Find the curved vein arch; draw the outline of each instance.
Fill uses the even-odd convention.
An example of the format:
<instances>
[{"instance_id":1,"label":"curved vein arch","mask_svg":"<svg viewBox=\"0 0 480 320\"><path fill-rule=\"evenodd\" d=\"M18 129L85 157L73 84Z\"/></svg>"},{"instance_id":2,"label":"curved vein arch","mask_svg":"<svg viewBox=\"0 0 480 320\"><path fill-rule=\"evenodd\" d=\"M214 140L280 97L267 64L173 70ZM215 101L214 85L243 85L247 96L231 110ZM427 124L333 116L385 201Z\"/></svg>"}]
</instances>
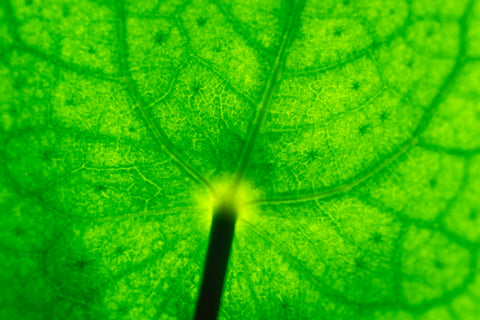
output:
<instances>
[{"instance_id":1,"label":"curved vein arch","mask_svg":"<svg viewBox=\"0 0 480 320\"><path fill-rule=\"evenodd\" d=\"M18 24L10 1L5 0L4 5L5 11L8 22L7 25L14 41L11 48L28 54L62 69L71 71L78 74L88 77L111 82L116 83L120 83L121 78L119 76L107 74L100 70L91 68L74 63L65 61L57 57L50 55L24 43L18 32Z\"/></svg>"},{"instance_id":2,"label":"curved vein arch","mask_svg":"<svg viewBox=\"0 0 480 320\"><path fill-rule=\"evenodd\" d=\"M234 194L244 176L244 173L249 164L252 152L269 108L272 100L274 91L277 85L287 54L288 49L292 42L298 27L300 17L306 0L291 1L292 11L288 23L283 34L281 45L277 54L274 66L264 90L261 102L254 121L249 131L247 139L241 154L239 163L237 168L229 191Z\"/></svg>"},{"instance_id":3,"label":"curved vein arch","mask_svg":"<svg viewBox=\"0 0 480 320\"><path fill-rule=\"evenodd\" d=\"M402 244L406 236L408 231L408 227L402 223L398 232L392 243L392 252L393 250L392 265L393 274L392 283L392 291L396 301L404 301L403 289L402 288L403 275L401 271L402 265Z\"/></svg>"},{"instance_id":4,"label":"curved vein arch","mask_svg":"<svg viewBox=\"0 0 480 320\"><path fill-rule=\"evenodd\" d=\"M405 310L416 313L422 312L440 304L448 302L465 292L470 284L475 280L475 272L477 265L477 259L478 245L469 243L461 239L445 230L440 231L452 241L464 247L470 251L471 255L469 268L470 272L461 285L449 291L437 298L418 304L413 305L401 300L393 301L359 302L349 298L329 287L308 270L302 266L301 262L286 252L272 239L253 224L244 218L240 218L240 221L267 243L277 250L278 253L299 273L304 275L306 280L315 286L330 298L345 305L361 308L364 310ZM417 220L402 216L398 214L399 220L406 225L411 224L432 230L439 231L434 226L421 220ZM377 206L367 203L363 196L359 196L358 199L366 204L377 208Z\"/></svg>"},{"instance_id":5,"label":"curved vein arch","mask_svg":"<svg viewBox=\"0 0 480 320\"><path fill-rule=\"evenodd\" d=\"M366 98L357 105L340 112L333 114L332 118L328 118L327 121L331 121L333 117L345 115L350 112L355 112L360 111L365 108L367 104L371 103L376 99L380 97L384 93L389 92L392 90L386 86L382 86ZM279 133L290 133L298 131L306 130L310 130L316 128L316 123L309 123L300 125L299 124L288 126L284 126L280 129L273 128L268 130L269 131L262 134Z\"/></svg>"},{"instance_id":6,"label":"curved vein arch","mask_svg":"<svg viewBox=\"0 0 480 320\"><path fill-rule=\"evenodd\" d=\"M80 166L72 169L62 175L44 185L38 187L34 190L31 192L34 192L40 195L41 195L54 188L68 178L86 169L85 163Z\"/></svg>"},{"instance_id":7,"label":"curved vein arch","mask_svg":"<svg viewBox=\"0 0 480 320\"><path fill-rule=\"evenodd\" d=\"M184 62L180 64L181 65L175 69L174 75L167 89L162 96L157 99L145 107L150 108L151 108L159 104L168 97L173 90L176 81L178 80L178 76L180 73L184 68L188 61L184 61Z\"/></svg>"},{"instance_id":8,"label":"curved vein arch","mask_svg":"<svg viewBox=\"0 0 480 320\"><path fill-rule=\"evenodd\" d=\"M96 69L92 69L87 67L70 62L67 62L57 57L42 52L35 48L22 43L13 44L13 48L24 52L28 54L62 69L71 71L75 73L86 77L110 82L118 84L121 83L121 78L118 76L108 74Z\"/></svg>"},{"instance_id":9,"label":"curved vein arch","mask_svg":"<svg viewBox=\"0 0 480 320\"><path fill-rule=\"evenodd\" d=\"M208 70L216 75L233 93L241 98L247 102L250 106L255 107L256 103L254 99L247 94L242 92L242 91L233 85L227 80L225 76L220 73L213 65L204 59L196 55L195 53L191 52L190 56L194 59L201 65Z\"/></svg>"},{"instance_id":10,"label":"curved vein arch","mask_svg":"<svg viewBox=\"0 0 480 320\"><path fill-rule=\"evenodd\" d=\"M81 171L86 169L86 164L84 160L83 163L76 167L69 170L60 176L59 176L54 179L52 179L45 184L36 186L33 190L28 190L27 188L21 187L23 190L33 196L39 197L46 192L55 187L63 181ZM0 155L1 160L6 159L6 155L2 152ZM8 176L13 181L17 181L9 173ZM31 144L22 137L22 141L29 145ZM6 163L3 163L7 172ZM10 141L6 138L6 142Z\"/></svg>"},{"instance_id":11,"label":"curved vein arch","mask_svg":"<svg viewBox=\"0 0 480 320\"><path fill-rule=\"evenodd\" d=\"M374 251L367 245L360 245L349 236L345 235L340 224L339 224L337 220L335 220L331 214L325 210L322 209L321 205L320 205L317 200L317 204L319 208L324 214L333 225L336 232L339 236L354 247L358 249L362 253L366 252L371 256L377 257L377 261L381 261L383 262L390 263L389 262L385 257L384 255L380 255L380 254Z\"/></svg>"},{"instance_id":12,"label":"curved vein arch","mask_svg":"<svg viewBox=\"0 0 480 320\"><path fill-rule=\"evenodd\" d=\"M40 274L45 278L48 283L53 289L58 296L58 300L66 300L83 306L84 307L88 307L88 301L85 299L79 299L72 296L64 294L64 289L60 288L59 281L53 278L49 273L46 261L46 257L49 251L65 234L60 234L56 239L49 244L44 252L40 252L40 258L38 259L39 269Z\"/></svg>"},{"instance_id":13,"label":"curved vein arch","mask_svg":"<svg viewBox=\"0 0 480 320\"><path fill-rule=\"evenodd\" d=\"M45 200L43 197L43 192L29 190L18 183L10 173L6 166L7 165L5 161L3 161L5 158L4 152L0 151L0 171L3 177L5 177L9 183L9 184L12 189L17 195L32 199L37 202L39 206L40 206L45 210L53 212L58 215L68 218L68 222L74 221L91 222L92 218L89 219L80 217L70 214L67 210L59 208ZM81 169L85 169L84 164Z\"/></svg>"},{"instance_id":14,"label":"curved vein arch","mask_svg":"<svg viewBox=\"0 0 480 320\"><path fill-rule=\"evenodd\" d=\"M236 20L230 12L222 6L218 0L213 0L213 2L232 27L236 32L238 34L242 37L247 45L254 49L258 52L265 57L274 58L273 53L269 50L261 45L260 43L245 32L245 28L242 27L240 22Z\"/></svg>"},{"instance_id":15,"label":"curved vein arch","mask_svg":"<svg viewBox=\"0 0 480 320\"><path fill-rule=\"evenodd\" d=\"M46 201L39 193L30 191L19 185L13 178L5 167L5 161L0 161L0 169L6 172L1 176L6 177L12 189L15 193L32 199L45 209L66 217L73 222L96 222L100 223L107 222L117 222L126 219L132 219L151 216L152 217L166 217L176 214L172 211L179 211L178 208L164 210L155 212L146 212L123 215L118 217L109 217L94 219L79 218L68 214L65 210L58 208ZM135 272L147 265L153 260L157 259L160 255L154 255L143 260L134 266L112 277L113 281L122 279L130 274ZM57 290L58 286L44 270L41 270L44 275L57 292L64 299L80 304L85 305L87 301L79 300L73 297L67 296L60 290ZM190 258L197 256L203 249L204 246L199 243L193 251L187 256ZM39 252L43 256L60 238L63 234L61 232L64 230L60 230L60 235L54 238L54 239L45 252ZM198 211L198 208L186 207L180 209L190 211ZM5 159L4 154L0 149L0 160ZM163 257L167 251L161 250L157 253L163 253ZM208 239L204 235L203 239L204 243ZM177 279L182 279L181 277L177 277ZM172 294L168 300L174 295Z\"/></svg>"},{"instance_id":16,"label":"curved vein arch","mask_svg":"<svg viewBox=\"0 0 480 320\"><path fill-rule=\"evenodd\" d=\"M466 36L468 27L467 25L468 19L472 11L474 0L470 0L467 5L459 21L460 30L459 32L460 36L458 53L451 71L430 104L422 118L413 135L419 137L425 130L433 117L434 113L438 108L439 105L442 101L447 92L451 87L455 79L466 63L467 41Z\"/></svg>"},{"instance_id":17,"label":"curved vein arch","mask_svg":"<svg viewBox=\"0 0 480 320\"><path fill-rule=\"evenodd\" d=\"M168 160L145 163L135 163L131 164L107 166L97 167L89 165L87 160L83 159L81 163L74 168L72 168L60 176L49 180L45 183L37 186L28 192L34 193L40 196L52 189L70 177L83 171L127 171L131 170L135 171L147 182L154 185L158 190L158 186L143 175L140 170L147 168L153 168L159 165L165 165L168 161ZM23 136L25 135L40 134L51 131L55 133L60 132L70 135L80 135L84 137L93 138L103 141L119 143L119 139L117 139L108 135L102 135L100 137L88 131L58 128L42 128L40 129L35 127L33 128L24 128L21 130L15 131L12 135L7 137L4 141L5 145L9 143L13 137L22 137L22 141L28 145L32 145ZM130 144L129 138L124 141ZM34 129L31 132L30 129Z\"/></svg>"},{"instance_id":18,"label":"curved vein arch","mask_svg":"<svg viewBox=\"0 0 480 320\"><path fill-rule=\"evenodd\" d=\"M366 173L358 176L350 182L320 192L302 196L296 196L281 198L266 198L254 200L245 203L244 206L257 205L284 204L298 203L313 200L323 200L347 192L356 186L364 182L374 176L395 161L399 157L417 143L418 139L415 137L405 143L387 159L369 170L366 170Z\"/></svg>"},{"instance_id":19,"label":"curved vein arch","mask_svg":"<svg viewBox=\"0 0 480 320\"><path fill-rule=\"evenodd\" d=\"M382 85L382 86L362 101L356 106L352 107L340 112L336 113L335 116L346 115L351 112L355 112L360 111L365 108L368 104L373 103L374 100L380 97L384 93L386 93L390 91L388 87L384 85Z\"/></svg>"},{"instance_id":20,"label":"curved vein arch","mask_svg":"<svg viewBox=\"0 0 480 320\"><path fill-rule=\"evenodd\" d=\"M458 53L451 71L439 89L437 93L428 107L425 111L417 126L413 132L412 137L402 144L389 156L385 160L378 162L370 168L365 170L351 181L323 191L303 196L296 196L281 198L266 198L254 200L245 203L244 206L253 205L262 205L286 203L297 203L311 200L322 199L326 199L346 192L368 180L390 165L413 146L417 144L421 135L427 128L435 112L442 101L446 94L453 84L455 79L467 61L466 56L466 43L467 21L472 11L474 1L470 0L463 14L459 20L461 38Z\"/></svg>"},{"instance_id":21,"label":"curved vein arch","mask_svg":"<svg viewBox=\"0 0 480 320\"><path fill-rule=\"evenodd\" d=\"M184 42L185 47L191 58L217 76L233 93L246 101L250 106L254 107L258 104L254 99L247 94L243 92L228 81L224 75L207 60L197 55L195 51L191 47L189 44L190 43L190 39L178 15L175 18L175 25L179 30Z\"/></svg>"},{"instance_id":22,"label":"curved vein arch","mask_svg":"<svg viewBox=\"0 0 480 320\"><path fill-rule=\"evenodd\" d=\"M403 24L390 34L379 41L374 39L370 45L364 48L352 53L348 56L340 60L324 66L306 68L299 71L285 72L282 76L291 78L293 77L315 75L319 75L331 70L337 69L349 63L364 57L370 54L379 47L388 45L396 39L400 37L404 37L407 30L409 26L412 22L412 13L411 4L409 0L408 14Z\"/></svg>"},{"instance_id":23,"label":"curved vein arch","mask_svg":"<svg viewBox=\"0 0 480 320\"><path fill-rule=\"evenodd\" d=\"M126 14L124 6L124 2L119 0L114 2L115 11L117 16L116 25L118 47L117 49L119 57L120 73L123 77L126 91L136 105L136 109L138 110L143 121L152 134L154 138L161 147L178 165L184 171L196 182L206 187L211 194L215 195L216 191L207 179L195 168L183 158L176 149L162 128L157 125L155 125L146 109L147 105L139 93L137 86L130 72L128 60L128 45L126 39L127 32L126 27Z\"/></svg>"},{"instance_id":24,"label":"curved vein arch","mask_svg":"<svg viewBox=\"0 0 480 320\"><path fill-rule=\"evenodd\" d=\"M355 308L361 309L365 311L388 310L406 310L412 312L422 312L438 304L443 303L445 299L452 299L457 295L463 293L458 291L450 292L450 296L443 296L439 299L433 300L428 303L416 305L411 305L402 301L388 300L384 301L364 302L360 302L347 297L340 292L331 288L320 279L303 266L301 262L284 250L278 245L266 234L252 223L244 218L239 218L239 222L243 222L253 232L269 245L273 247L287 262L293 269L301 275L303 275L305 280L322 292L322 294L338 303ZM475 280L470 278L464 283L467 285ZM326 265L326 272L328 272L328 265Z\"/></svg>"},{"instance_id":25,"label":"curved vein arch","mask_svg":"<svg viewBox=\"0 0 480 320\"><path fill-rule=\"evenodd\" d=\"M52 132L56 135L60 133L67 136L76 138L81 137L86 140L95 142L100 141L104 143L117 144L123 144L137 147L140 151L144 152L151 150L148 144L142 144L137 140L127 137L117 137L110 134L101 134L93 133L90 131L74 128L56 126L54 127L46 127L42 128L34 127L23 127L15 131L11 131L9 135L6 135L2 142L6 145L14 139L20 137L26 144L30 145L32 144L25 140L24 136L35 136L44 134L48 132ZM86 160L84 160L87 170L124 170L138 168L154 167L156 165L166 163L168 160L140 163L140 162L129 165L121 165L115 166L107 165L100 167L91 166L86 164Z\"/></svg>"},{"instance_id":26,"label":"curved vein arch","mask_svg":"<svg viewBox=\"0 0 480 320\"><path fill-rule=\"evenodd\" d=\"M397 219L402 223L406 225L413 225L419 228L427 229L433 231L438 232L442 234L446 237L452 242L468 250L472 253L477 252L480 247L480 243L471 242L468 240L462 238L456 234L450 231L435 221L428 221L417 218L414 218L407 216L401 212L400 212L385 205L376 199L372 198L371 196L361 192L356 192L352 195L362 203L370 207L386 212L390 214Z\"/></svg>"},{"instance_id":27,"label":"curved vein arch","mask_svg":"<svg viewBox=\"0 0 480 320\"><path fill-rule=\"evenodd\" d=\"M423 149L446 154L459 157L470 158L480 154L480 147L478 147L470 149L466 149L450 147L445 147L437 144L433 144L420 139L418 143L418 146Z\"/></svg>"},{"instance_id":28,"label":"curved vein arch","mask_svg":"<svg viewBox=\"0 0 480 320\"><path fill-rule=\"evenodd\" d=\"M471 245L446 229L443 223L444 216L449 213L452 208L465 191L468 185L470 172L471 161L469 158L465 158L463 162L463 169L461 181L457 189L451 198L447 202L444 208L440 210L436 218L432 221L412 218L385 205L379 200L372 197L364 192L357 190L350 192L353 197L366 205L377 209L389 213L401 222L415 225L419 227L426 228L433 230L439 230L444 233L448 237L455 238L454 242L468 248L472 246Z\"/></svg>"},{"instance_id":29,"label":"curved vein arch","mask_svg":"<svg viewBox=\"0 0 480 320\"><path fill-rule=\"evenodd\" d=\"M452 209L452 208L463 194L468 185L469 181L471 167L471 163L470 158L463 158L463 167L462 178L459 186L453 197L448 200L445 207L440 211L435 220L435 222L439 223L443 223L445 215L447 215Z\"/></svg>"},{"instance_id":30,"label":"curved vein arch","mask_svg":"<svg viewBox=\"0 0 480 320\"><path fill-rule=\"evenodd\" d=\"M301 274L305 275L309 282L325 293L330 298L338 302L345 304L352 304L355 303L341 294L329 288L307 269L305 269L297 259L293 257L287 252L286 252L279 246L272 239L253 224L244 218L240 216L239 221L245 224L250 230L275 249L288 263L293 269ZM328 266L329 265L325 264L326 272L328 271Z\"/></svg>"},{"instance_id":31,"label":"curved vein arch","mask_svg":"<svg viewBox=\"0 0 480 320\"><path fill-rule=\"evenodd\" d=\"M384 211L389 212L398 219L406 226L414 225L414 226L443 234L450 241L468 250L470 254L469 265L469 272L460 285L438 297L415 305L409 305L403 302L404 306L402 307L417 312L430 309L440 304L447 304L452 300L462 294L467 292L469 285L473 284L476 278L478 259L479 244L470 242L462 238L437 224L422 220L408 217L395 210L385 206L375 199L363 193L356 193L358 194L354 197L366 205Z\"/></svg>"}]
</instances>

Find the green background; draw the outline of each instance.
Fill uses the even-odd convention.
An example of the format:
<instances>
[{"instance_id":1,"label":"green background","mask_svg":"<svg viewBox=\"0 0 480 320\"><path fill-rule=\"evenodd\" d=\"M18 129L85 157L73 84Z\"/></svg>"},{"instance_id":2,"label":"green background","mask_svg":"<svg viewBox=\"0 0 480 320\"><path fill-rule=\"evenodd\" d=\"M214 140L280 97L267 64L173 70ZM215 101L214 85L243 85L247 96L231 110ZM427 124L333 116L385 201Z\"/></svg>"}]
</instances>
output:
<instances>
[{"instance_id":1,"label":"green background","mask_svg":"<svg viewBox=\"0 0 480 320\"><path fill-rule=\"evenodd\" d=\"M235 201L241 206L220 314L220 319L478 319L480 312L480 42L480 4L476 1L445 0L377 1L343 0L294 1L240 0L185 1L119 0L0 0L0 319L191 319L194 310L207 244L212 202L237 177L240 182Z\"/></svg>"}]
</instances>

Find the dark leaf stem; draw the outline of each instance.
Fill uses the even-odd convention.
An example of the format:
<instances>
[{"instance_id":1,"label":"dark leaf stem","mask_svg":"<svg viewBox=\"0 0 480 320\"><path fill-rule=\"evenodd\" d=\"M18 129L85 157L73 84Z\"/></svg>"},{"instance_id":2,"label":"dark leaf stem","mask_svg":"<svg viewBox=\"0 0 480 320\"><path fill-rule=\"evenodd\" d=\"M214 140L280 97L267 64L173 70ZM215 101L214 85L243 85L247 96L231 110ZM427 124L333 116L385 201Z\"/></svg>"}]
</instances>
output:
<instances>
[{"instance_id":1,"label":"dark leaf stem","mask_svg":"<svg viewBox=\"0 0 480 320\"><path fill-rule=\"evenodd\" d=\"M205 264L198 301L196 307L195 320L213 320L217 319L228 264L232 243L237 215L235 209L231 206L227 204L221 204L214 210Z\"/></svg>"}]
</instances>

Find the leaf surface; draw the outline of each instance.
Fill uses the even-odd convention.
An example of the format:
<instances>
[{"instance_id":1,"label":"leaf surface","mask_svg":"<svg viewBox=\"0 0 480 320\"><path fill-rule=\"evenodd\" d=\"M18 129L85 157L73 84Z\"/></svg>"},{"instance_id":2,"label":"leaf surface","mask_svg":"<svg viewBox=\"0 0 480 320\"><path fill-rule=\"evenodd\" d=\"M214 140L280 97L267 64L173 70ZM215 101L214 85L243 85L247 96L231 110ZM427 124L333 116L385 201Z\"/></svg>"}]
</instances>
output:
<instances>
[{"instance_id":1,"label":"leaf surface","mask_svg":"<svg viewBox=\"0 0 480 320\"><path fill-rule=\"evenodd\" d=\"M0 6L0 264L0 319L191 319L195 306L208 240L212 202L230 185L241 208L219 318L223 319L475 319L480 313L480 270L478 253L480 234L480 5L475 1L315 1L311 0L117 1L4 0Z\"/></svg>"}]
</instances>

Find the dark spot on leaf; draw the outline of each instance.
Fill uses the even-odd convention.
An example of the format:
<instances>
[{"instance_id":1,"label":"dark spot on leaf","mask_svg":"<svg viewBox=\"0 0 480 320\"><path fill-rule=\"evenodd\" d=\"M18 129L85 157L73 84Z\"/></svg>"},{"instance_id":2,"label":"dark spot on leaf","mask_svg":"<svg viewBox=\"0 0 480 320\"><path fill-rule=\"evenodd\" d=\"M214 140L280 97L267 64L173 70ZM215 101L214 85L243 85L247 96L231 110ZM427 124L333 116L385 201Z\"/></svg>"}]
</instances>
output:
<instances>
[{"instance_id":1,"label":"dark spot on leaf","mask_svg":"<svg viewBox=\"0 0 480 320\"><path fill-rule=\"evenodd\" d=\"M125 246L121 245L119 245L119 246L115 248L114 253L115 256L120 256L124 254L126 252L127 248Z\"/></svg>"},{"instance_id":2,"label":"dark spot on leaf","mask_svg":"<svg viewBox=\"0 0 480 320\"><path fill-rule=\"evenodd\" d=\"M53 159L54 155L54 151L50 149L45 149L47 150L42 150L39 155L40 155L40 159L46 161L51 161Z\"/></svg>"},{"instance_id":3,"label":"dark spot on leaf","mask_svg":"<svg viewBox=\"0 0 480 320\"><path fill-rule=\"evenodd\" d=\"M313 150L305 151L304 153L306 157L308 162L313 161L314 161L318 158L319 154L317 150L311 149Z\"/></svg>"},{"instance_id":4,"label":"dark spot on leaf","mask_svg":"<svg viewBox=\"0 0 480 320\"><path fill-rule=\"evenodd\" d=\"M285 300L280 297L279 296L280 302L280 304L283 309L285 309L289 307L290 306Z\"/></svg>"},{"instance_id":5,"label":"dark spot on leaf","mask_svg":"<svg viewBox=\"0 0 480 320\"><path fill-rule=\"evenodd\" d=\"M333 35L336 37L340 37L343 33L343 32L342 28L338 27L334 29Z\"/></svg>"},{"instance_id":6,"label":"dark spot on leaf","mask_svg":"<svg viewBox=\"0 0 480 320\"><path fill-rule=\"evenodd\" d=\"M351 84L351 88L356 91L357 90L359 89L360 85L358 82L359 81L355 81Z\"/></svg>"},{"instance_id":7,"label":"dark spot on leaf","mask_svg":"<svg viewBox=\"0 0 480 320\"><path fill-rule=\"evenodd\" d=\"M97 53L96 52L96 49L92 47L91 46L88 50L88 53L93 54Z\"/></svg>"},{"instance_id":8,"label":"dark spot on leaf","mask_svg":"<svg viewBox=\"0 0 480 320\"><path fill-rule=\"evenodd\" d=\"M74 104L74 100L73 97L71 97L66 100L65 101L65 105L70 106Z\"/></svg>"},{"instance_id":9,"label":"dark spot on leaf","mask_svg":"<svg viewBox=\"0 0 480 320\"><path fill-rule=\"evenodd\" d=\"M13 228L13 234L16 236L20 236L24 235L26 230L24 229L26 228L20 225L18 225Z\"/></svg>"},{"instance_id":10,"label":"dark spot on leaf","mask_svg":"<svg viewBox=\"0 0 480 320\"><path fill-rule=\"evenodd\" d=\"M387 120L389 116L388 113L383 111L383 112L380 113L379 118L381 122L383 122Z\"/></svg>"},{"instance_id":11,"label":"dark spot on leaf","mask_svg":"<svg viewBox=\"0 0 480 320\"><path fill-rule=\"evenodd\" d=\"M439 269L443 269L445 266L443 262L438 260L434 260L434 264L435 268Z\"/></svg>"},{"instance_id":12,"label":"dark spot on leaf","mask_svg":"<svg viewBox=\"0 0 480 320\"><path fill-rule=\"evenodd\" d=\"M380 46L382 44L379 40L378 42L378 39L373 39L371 45L372 48L376 48Z\"/></svg>"},{"instance_id":13,"label":"dark spot on leaf","mask_svg":"<svg viewBox=\"0 0 480 320\"><path fill-rule=\"evenodd\" d=\"M158 32L155 36L155 42L160 45L164 43L165 39L165 34L162 32Z\"/></svg>"},{"instance_id":14,"label":"dark spot on leaf","mask_svg":"<svg viewBox=\"0 0 480 320\"><path fill-rule=\"evenodd\" d=\"M364 136L369 130L371 127L371 125L369 124L365 124L361 126L360 126L358 130L358 132L360 136Z\"/></svg>"},{"instance_id":15,"label":"dark spot on leaf","mask_svg":"<svg viewBox=\"0 0 480 320\"><path fill-rule=\"evenodd\" d=\"M100 193L106 190L107 189L106 186L99 184L95 185L94 184L94 188L96 192Z\"/></svg>"},{"instance_id":16,"label":"dark spot on leaf","mask_svg":"<svg viewBox=\"0 0 480 320\"><path fill-rule=\"evenodd\" d=\"M82 270L88 265L88 261L82 259L82 260L77 261L76 263L76 267L81 270Z\"/></svg>"},{"instance_id":17,"label":"dark spot on leaf","mask_svg":"<svg viewBox=\"0 0 480 320\"><path fill-rule=\"evenodd\" d=\"M25 0L25 5L29 6L33 4L34 1L32 0Z\"/></svg>"},{"instance_id":18,"label":"dark spot on leaf","mask_svg":"<svg viewBox=\"0 0 480 320\"><path fill-rule=\"evenodd\" d=\"M475 209L471 209L469 216L469 219L472 220L476 220L478 218L478 214L476 210Z\"/></svg>"},{"instance_id":19,"label":"dark spot on leaf","mask_svg":"<svg viewBox=\"0 0 480 320\"><path fill-rule=\"evenodd\" d=\"M382 243L383 241L383 235L380 233L378 232L374 232L376 233L373 233L371 237L371 241L376 244Z\"/></svg>"},{"instance_id":20,"label":"dark spot on leaf","mask_svg":"<svg viewBox=\"0 0 480 320\"><path fill-rule=\"evenodd\" d=\"M196 22L198 23L196 24L200 27L202 27L206 24L207 20L205 17L202 17L198 18Z\"/></svg>"},{"instance_id":21,"label":"dark spot on leaf","mask_svg":"<svg viewBox=\"0 0 480 320\"><path fill-rule=\"evenodd\" d=\"M365 269L367 265L366 264L366 263L363 258L359 257L356 257L354 260L355 267L358 269Z\"/></svg>"},{"instance_id":22,"label":"dark spot on leaf","mask_svg":"<svg viewBox=\"0 0 480 320\"><path fill-rule=\"evenodd\" d=\"M11 111L9 111L12 116L14 116L18 115L19 111L19 106L18 104L14 104L10 110Z\"/></svg>"},{"instance_id":23,"label":"dark spot on leaf","mask_svg":"<svg viewBox=\"0 0 480 320\"><path fill-rule=\"evenodd\" d=\"M7 64L7 56L10 50L9 49L5 49L1 51L0 52L0 63L5 64Z\"/></svg>"},{"instance_id":24,"label":"dark spot on leaf","mask_svg":"<svg viewBox=\"0 0 480 320\"><path fill-rule=\"evenodd\" d=\"M193 94L198 94L201 90L202 89L198 80L195 80L191 86L190 88Z\"/></svg>"},{"instance_id":25,"label":"dark spot on leaf","mask_svg":"<svg viewBox=\"0 0 480 320\"><path fill-rule=\"evenodd\" d=\"M122 302L118 305L117 312L122 315L126 315L128 314L130 309L129 304L128 302Z\"/></svg>"},{"instance_id":26,"label":"dark spot on leaf","mask_svg":"<svg viewBox=\"0 0 480 320\"><path fill-rule=\"evenodd\" d=\"M351 0L345 0L341 3L345 6L349 6L351 2L349 1Z\"/></svg>"},{"instance_id":27,"label":"dark spot on leaf","mask_svg":"<svg viewBox=\"0 0 480 320\"><path fill-rule=\"evenodd\" d=\"M62 8L62 16L65 18L69 16L70 14L70 7L67 5L63 5Z\"/></svg>"},{"instance_id":28,"label":"dark spot on leaf","mask_svg":"<svg viewBox=\"0 0 480 320\"><path fill-rule=\"evenodd\" d=\"M93 260L94 259L89 259L85 257L80 257L74 262L73 266L74 268L80 270L78 271L83 271L92 264Z\"/></svg>"},{"instance_id":29,"label":"dark spot on leaf","mask_svg":"<svg viewBox=\"0 0 480 320\"><path fill-rule=\"evenodd\" d=\"M432 178L431 180L430 178L429 185L430 183L430 188L433 189L437 186L437 182L438 183L436 178Z\"/></svg>"},{"instance_id":30,"label":"dark spot on leaf","mask_svg":"<svg viewBox=\"0 0 480 320\"><path fill-rule=\"evenodd\" d=\"M432 36L434 33L434 28L435 27L431 26L427 29L426 34L426 35L428 38L432 37Z\"/></svg>"},{"instance_id":31,"label":"dark spot on leaf","mask_svg":"<svg viewBox=\"0 0 480 320\"><path fill-rule=\"evenodd\" d=\"M18 76L14 78L12 85L15 88L13 89L19 90L25 87L28 81L27 81L26 77L22 76Z\"/></svg>"}]
</instances>

